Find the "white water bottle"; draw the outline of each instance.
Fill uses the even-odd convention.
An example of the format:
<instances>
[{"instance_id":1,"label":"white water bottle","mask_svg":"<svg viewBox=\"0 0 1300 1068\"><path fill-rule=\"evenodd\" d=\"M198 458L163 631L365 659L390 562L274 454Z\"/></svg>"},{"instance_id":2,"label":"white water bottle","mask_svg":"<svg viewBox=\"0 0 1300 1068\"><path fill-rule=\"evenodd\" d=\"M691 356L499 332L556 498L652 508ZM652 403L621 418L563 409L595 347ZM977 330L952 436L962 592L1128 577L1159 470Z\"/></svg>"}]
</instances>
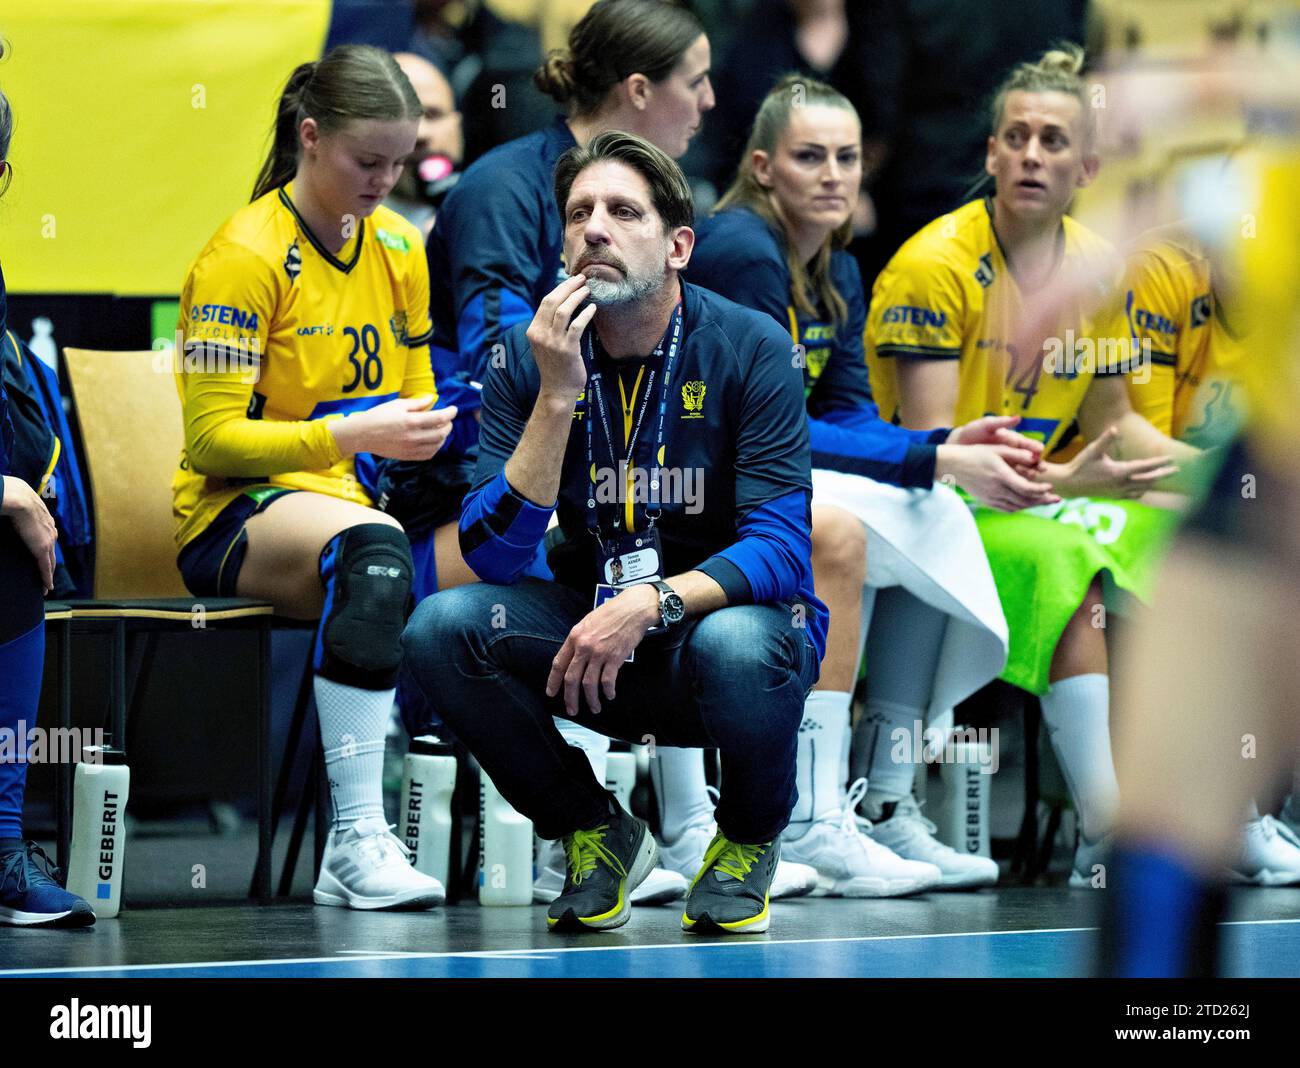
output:
<instances>
[{"instance_id":1,"label":"white water bottle","mask_svg":"<svg viewBox=\"0 0 1300 1068\"><path fill-rule=\"evenodd\" d=\"M637 768L636 755L630 752L612 750L607 754L606 767L606 788L613 792L619 803L625 811L631 813L631 796L636 784Z\"/></svg>"},{"instance_id":2,"label":"white water bottle","mask_svg":"<svg viewBox=\"0 0 1300 1068\"><path fill-rule=\"evenodd\" d=\"M405 760L399 815L399 833L411 854L411 864L416 870L436 878L444 887L448 886L452 824L451 799L457 776L457 762L450 745L430 734L413 738Z\"/></svg>"},{"instance_id":3,"label":"white water bottle","mask_svg":"<svg viewBox=\"0 0 1300 1068\"><path fill-rule=\"evenodd\" d=\"M486 906L531 905L533 901L534 858L532 822L517 812L499 792L486 773L480 771L480 848L479 903Z\"/></svg>"},{"instance_id":4,"label":"white water bottle","mask_svg":"<svg viewBox=\"0 0 1300 1068\"><path fill-rule=\"evenodd\" d=\"M42 316L35 319L31 323L33 334L28 343L30 349L53 371L58 372L58 348L52 336L53 323L46 317Z\"/></svg>"},{"instance_id":5,"label":"white water bottle","mask_svg":"<svg viewBox=\"0 0 1300 1068\"><path fill-rule=\"evenodd\" d=\"M988 742L949 741L941 766L942 798L934 813L940 840L963 854L990 857L989 828L989 807L990 787L988 770L990 759Z\"/></svg>"},{"instance_id":6,"label":"white water bottle","mask_svg":"<svg viewBox=\"0 0 1300 1068\"><path fill-rule=\"evenodd\" d=\"M109 746L88 746L83 751L83 760L75 767L73 824L66 889L89 902L98 918L114 918L119 912L123 878L125 831L123 820L128 798L130 775L123 751Z\"/></svg>"}]
</instances>

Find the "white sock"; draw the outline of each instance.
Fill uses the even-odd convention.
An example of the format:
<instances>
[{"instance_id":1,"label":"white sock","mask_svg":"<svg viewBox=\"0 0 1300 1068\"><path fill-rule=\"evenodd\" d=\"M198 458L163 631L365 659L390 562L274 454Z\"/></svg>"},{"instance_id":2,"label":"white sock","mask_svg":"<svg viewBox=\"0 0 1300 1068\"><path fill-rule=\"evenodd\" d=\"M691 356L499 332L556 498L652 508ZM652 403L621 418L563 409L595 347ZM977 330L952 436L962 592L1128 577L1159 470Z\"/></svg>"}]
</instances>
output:
<instances>
[{"instance_id":1,"label":"white sock","mask_svg":"<svg viewBox=\"0 0 1300 1068\"><path fill-rule=\"evenodd\" d=\"M853 778L867 777L869 785L863 810L869 818L880 818L882 804L901 800L912 792L916 773L914 737L923 721L924 709L869 696L864 713L853 734ZM897 730L905 730L906 736L895 736Z\"/></svg>"},{"instance_id":2,"label":"white sock","mask_svg":"<svg viewBox=\"0 0 1300 1068\"><path fill-rule=\"evenodd\" d=\"M858 656L854 666L854 679L858 681L870 625L874 612L878 590L874 587L864 586L857 644ZM850 755L853 749L852 700L852 693L850 693L849 709L851 715L845 720L842 742L839 777L842 784L846 786L850 780Z\"/></svg>"},{"instance_id":3,"label":"white sock","mask_svg":"<svg viewBox=\"0 0 1300 1068\"><path fill-rule=\"evenodd\" d=\"M555 717L556 725L567 744L582 749L587 757L597 781L604 787L606 781L607 759L611 740L606 736L593 731L567 718Z\"/></svg>"},{"instance_id":4,"label":"white sock","mask_svg":"<svg viewBox=\"0 0 1300 1068\"><path fill-rule=\"evenodd\" d=\"M804 717L799 729L797 764L797 778L799 797L785 836L792 840L801 837L815 820L836 813L843 807L846 784L840 776L845 729L850 715L851 693L822 690L815 691L806 698Z\"/></svg>"},{"instance_id":5,"label":"white sock","mask_svg":"<svg viewBox=\"0 0 1300 1068\"><path fill-rule=\"evenodd\" d=\"M657 746L650 764L651 775L659 808L661 835L667 844L674 844L691 826L710 823L714 817L714 804L708 793L704 767L704 754L702 749Z\"/></svg>"},{"instance_id":6,"label":"white sock","mask_svg":"<svg viewBox=\"0 0 1300 1068\"><path fill-rule=\"evenodd\" d=\"M1049 692L1040 698L1044 723L1076 808L1082 832L1087 841L1095 841L1111 831L1115 820L1119 799L1119 790L1112 755L1108 720L1109 710L1109 678L1103 674L1086 674L1065 679L1053 684Z\"/></svg>"},{"instance_id":7,"label":"white sock","mask_svg":"<svg viewBox=\"0 0 1300 1068\"><path fill-rule=\"evenodd\" d=\"M313 681L320 732L334 809L334 830L339 834L350 829L357 820L367 817L386 819L383 808L382 781L385 739L396 690L365 690L316 676Z\"/></svg>"}]
</instances>

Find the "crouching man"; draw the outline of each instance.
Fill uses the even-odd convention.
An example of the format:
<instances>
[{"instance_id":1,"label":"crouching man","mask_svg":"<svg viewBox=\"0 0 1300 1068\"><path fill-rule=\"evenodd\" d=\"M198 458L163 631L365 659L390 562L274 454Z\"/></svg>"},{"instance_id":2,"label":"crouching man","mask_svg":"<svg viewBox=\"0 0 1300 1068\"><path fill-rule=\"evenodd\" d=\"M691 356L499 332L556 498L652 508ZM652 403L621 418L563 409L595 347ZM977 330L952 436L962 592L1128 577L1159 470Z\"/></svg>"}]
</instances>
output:
<instances>
[{"instance_id":1,"label":"crouching man","mask_svg":"<svg viewBox=\"0 0 1300 1068\"><path fill-rule=\"evenodd\" d=\"M649 142L612 131L562 156L554 176L571 276L545 298L530 325L509 331L484 383L479 464L459 522L462 554L484 583L440 592L421 603L404 633L407 670L509 802L533 821L540 837L562 839L568 868L564 890L548 909L551 929L610 929L628 921L630 893L657 863L657 849L646 823L628 814L595 778L583 752L565 743L552 718L562 711L593 730L628 741L720 749L722 774L717 833L689 890L681 927L747 933L767 930L769 889L779 858L779 839L794 804L797 732L824 647L827 612L813 592L810 558L810 459L800 364L786 334L768 317L680 281L694 243L691 193L678 166ZM555 583L523 576L556 510L564 541L549 556Z\"/></svg>"}]
</instances>

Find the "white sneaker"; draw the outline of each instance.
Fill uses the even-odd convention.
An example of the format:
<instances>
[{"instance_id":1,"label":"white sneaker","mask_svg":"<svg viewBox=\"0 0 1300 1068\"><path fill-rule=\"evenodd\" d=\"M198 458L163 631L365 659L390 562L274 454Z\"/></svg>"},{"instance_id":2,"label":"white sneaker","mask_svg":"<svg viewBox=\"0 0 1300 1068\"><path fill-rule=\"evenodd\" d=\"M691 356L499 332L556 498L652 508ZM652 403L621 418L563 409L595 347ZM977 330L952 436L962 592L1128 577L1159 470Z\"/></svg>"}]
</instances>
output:
<instances>
[{"instance_id":1,"label":"white sneaker","mask_svg":"<svg viewBox=\"0 0 1300 1068\"><path fill-rule=\"evenodd\" d=\"M703 866L703 858L717 831L716 823L710 822L693 825L688 828L676 842L670 845L662 839L658 839L661 865L691 881ZM817 887L818 879L816 870L805 864L779 860L768 892L769 900L797 897L812 893Z\"/></svg>"},{"instance_id":2,"label":"white sneaker","mask_svg":"<svg viewBox=\"0 0 1300 1068\"><path fill-rule=\"evenodd\" d=\"M1089 843L1080 830L1068 883L1070 889L1105 889L1105 861L1109 855L1112 843L1112 835L1106 834ZM1100 882L1093 882L1099 876Z\"/></svg>"},{"instance_id":3,"label":"white sneaker","mask_svg":"<svg viewBox=\"0 0 1300 1068\"><path fill-rule=\"evenodd\" d=\"M1300 884L1300 840L1291 829L1270 815L1265 815L1258 819L1248 821L1244 828L1242 850L1237 864L1229 873L1234 881L1261 886L1284 886Z\"/></svg>"},{"instance_id":4,"label":"white sneaker","mask_svg":"<svg viewBox=\"0 0 1300 1068\"><path fill-rule=\"evenodd\" d=\"M1285 826L1296 835L1300 837L1300 801L1294 793L1287 797L1277 821Z\"/></svg>"},{"instance_id":5,"label":"white sneaker","mask_svg":"<svg viewBox=\"0 0 1300 1068\"><path fill-rule=\"evenodd\" d=\"M937 826L921 815L920 808L912 796L908 795L897 803L892 816L887 820L873 823L858 816L859 827L879 844L885 846L904 859L930 863L939 868L942 878L939 889L966 889L996 885L999 873L997 862L983 856L963 854L936 839Z\"/></svg>"},{"instance_id":6,"label":"white sneaker","mask_svg":"<svg viewBox=\"0 0 1300 1068\"><path fill-rule=\"evenodd\" d=\"M539 904L549 904L559 896L565 885L567 869L561 842L536 838L535 864L536 876L533 889L533 901ZM677 872L657 866L633 891L630 898L630 904L644 906L670 903L684 898L690 882Z\"/></svg>"},{"instance_id":7,"label":"white sneaker","mask_svg":"<svg viewBox=\"0 0 1300 1068\"><path fill-rule=\"evenodd\" d=\"M392 832L383 817L367 817L357 821L352 828L341 835L330 832L319 877L313 892L314 903L363 910L394 909L422 909L441 904L445 899L445 890L438 880L414 869L410 863L410 852Z\"/></svg>"},{"instance_id":8,"label":"white sneaker","mask_svg":"<svg viewBox=\"0 0 1300 1068\"><path fill-rule=\"evenodd\" d=\"M867 791L866 779L860 778L851 786L841 812L818 820L797 840L782 839L782 852L793 860L813 867L818 873L818 894L859 898L893 897L921 892L941 884L944 874L935 864L902 858L861 830L854 810Z\"/></svg>"}]
</instances>

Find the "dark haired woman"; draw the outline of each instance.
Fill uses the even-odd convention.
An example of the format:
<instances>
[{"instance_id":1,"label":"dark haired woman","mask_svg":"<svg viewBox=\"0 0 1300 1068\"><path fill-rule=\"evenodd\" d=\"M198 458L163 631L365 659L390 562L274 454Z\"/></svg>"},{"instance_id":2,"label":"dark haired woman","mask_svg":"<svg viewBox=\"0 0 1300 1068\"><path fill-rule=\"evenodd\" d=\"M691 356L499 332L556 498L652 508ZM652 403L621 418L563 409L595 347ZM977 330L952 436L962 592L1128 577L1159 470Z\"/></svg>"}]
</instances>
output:
<instances>
[{"instance_id":1,"label":"dark haired woman","mask_svg":"<svg viewBox=\"0 0 1300 1068\"><path fill-rule=\"evenodd\" d=\"M947 481L1005 509L1053 501L1049 486L1032 480L1040 447L1010 430L1015 419L978 419L954 429L914 432L883 422L873 400L862 349L866 307L857 263L844 248L861 179L861 126L847 98L821 82L793 74L777 83L759 109L737 178L701 230L689 271L690 280L771 315L791 331L794 357L805 369L813 460L813 561L816 588L831 610L831 629L820 681L807 702L799 752L800 799L782 845L787 858L817 867L824 891L845 896L893 896L939 886L980 886L997 881L996 864L942 846L912 800L914 737L920 721L938 718L997 674L1006 658L1007 632L994 585L972 518ZM855 740L855 785L845 794L850 701L868 622L869 700ZM876 822L874 829L854 819L859 802ZM899 728L910 741L899 747Z\"/></svg>"},{"instance_id":2,"label":"dark haired woman","mask_svg":"<svg viewBox=\"0 0 1300 1068\"><path fill-rule=\"evenodd\" d=\"M711 46L697 17L682 7L662 0L601 0L572 28L567 49L553 51L535 75L535 85L567 111L547 127L494 149L469 167L440 210L428 244L429 272L433 288L433 365L445 397L465 411L478 407L477 385L484 380L503 333L518 322L529 323L541 301L564 276L562 223L554 198L553 171L562 153L610 129L642 135L670 156L681 157L714 101L709 75ZM662 748L654 766L664 825L677 835L711 822L712 810L698 753L688 759ZM680 867L681 878L657 872L637 889L636 903L685 894L686 882L697 870L712 832L706 832ZM585 750L602 782L608 740L573 723L563 723L566 739ZM562 887L563 864L556 855L554 864L541 860L538 900L550 900ZM408 719L407 726L416 732L424 726Z\"/></svg>"},{"instance_id":3,"label":"dark haired woman","mask_svg":"<svg viewBox=\"0 0 1300 1068\"><path fill-rule=\"evenodd\" d=\"M365 909L429 907L444 900L443 886L411 868L404 845L389 831L382 808L382 758L414 569L408 538L397 521L374 508L369 491L376 457L428 461L447 441L456 409L433 407L438 397L429 361L428 278L418 230L383 205L415 145L421 107L407 79L389 54L366 46L343 46L293 72L279 103L273 146L256 184L253 200L218 229L189 269L180 301L185 353L177 355L186 440L173 485L180 571L195 596L245 596L270 600L281 614L320 621L314 649L314 686L335 820L314 896L317 903ZM434 542L459 564L454 525Z\"/></svg>"}]
</instances>

